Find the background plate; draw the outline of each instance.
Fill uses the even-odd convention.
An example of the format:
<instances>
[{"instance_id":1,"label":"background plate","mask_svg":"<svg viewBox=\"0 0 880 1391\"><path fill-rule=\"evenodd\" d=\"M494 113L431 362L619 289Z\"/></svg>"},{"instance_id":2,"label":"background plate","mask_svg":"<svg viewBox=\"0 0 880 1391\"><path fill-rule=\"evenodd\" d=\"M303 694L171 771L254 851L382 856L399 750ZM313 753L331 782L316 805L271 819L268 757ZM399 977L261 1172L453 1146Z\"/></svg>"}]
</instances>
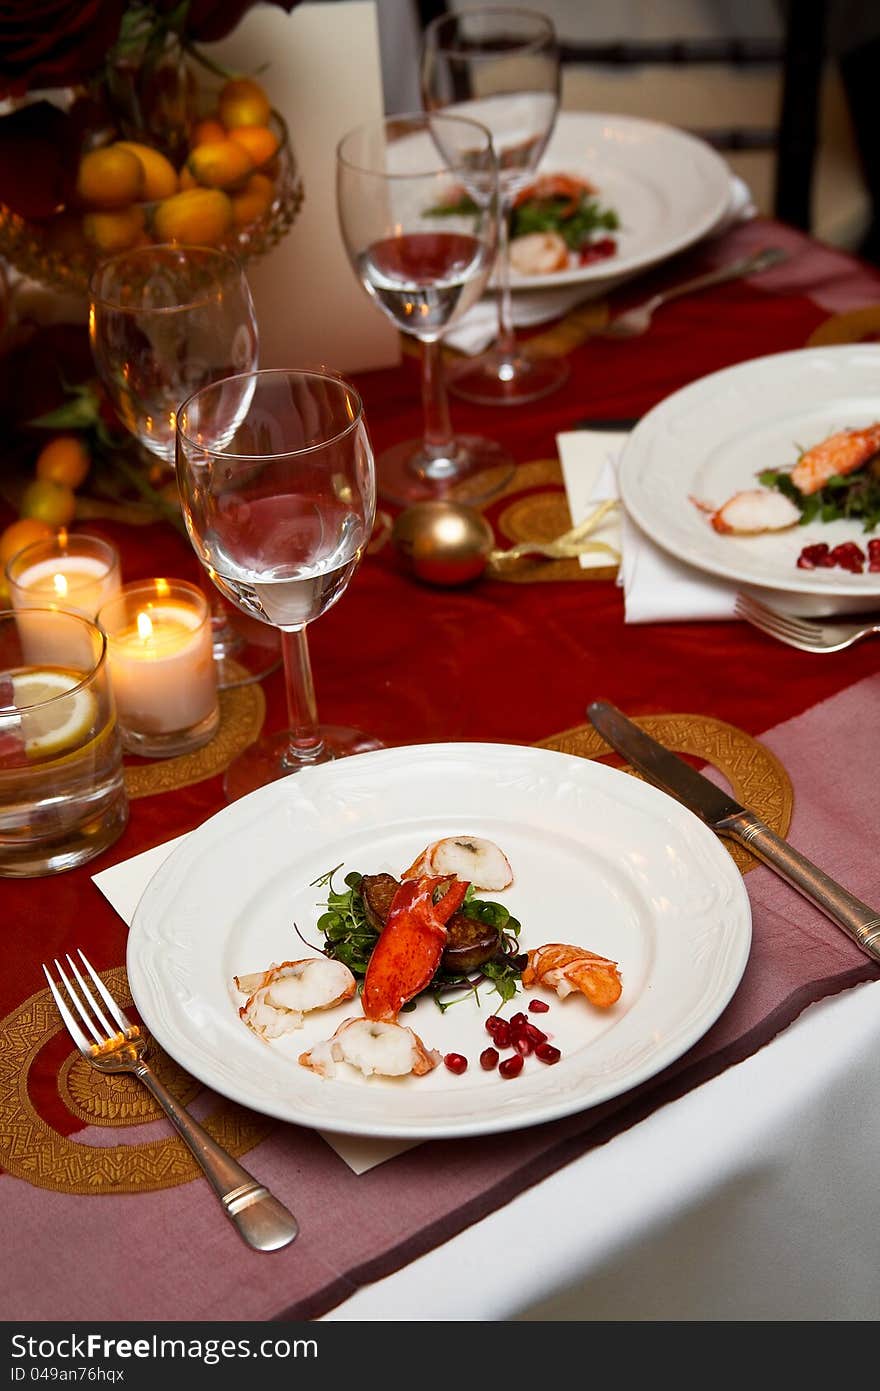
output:
<instances>
[{"instance_id":1,"label":"background plate","mask_svg":"<svg viewBox=\"0 0 880 1391\"><path fill-rule=\"evenodd\" d=\"M596 185L601 206L615 208L620 218L617 254L603 261L547 275L531 276L510 275L513 290L539 289L624 279L694 244L717 224L732 202L731 169L707 143L672 126L621 115L561 112L539 167L539 173L569 173L579 175Z\"/></svg>"},{"instance_id":2,"label":"background plate","mask_svg":"<svg viewBox=\"0 0 880 1391\"><path fill-rule=\"evenodd\" d=\"M633 1087L685 1052L718 1017L738 985L750 950L751 918L743 881L726 850L699 820L670 798L627 774L581 758L538 748L487 744L433 744L378 751L298 773L235 802L192 833L158 870L137 907L129 937L127 967L135 1004L160 1044L189 1071L222 1094L261 1112L310 1127L367 1136L452 1137L516 1129L582 1110ZM432 1048L465 1053L471 1066L459 1077L441 1065L424 1078L323 1080L297 1063L298 1055L361 1009L357 1002L307 1016L303 1030L267 1045L239 1020L232 976L312 954L294 933L293 921L313 944L323 891L308 885L341 861L348 870L400 872L434 838L467 831L492 838L507 852L516 882L499 897L521 921L524 948L556 940L580 944L620 962L623 996L611 1010L597 1011L579 995L564 1002L547 993L551 1011L536 1018L564 1054L553 1067L529 1057L520 1076L508 1082L479 1068L478 1054L491 1042L483 1024L499 998L487 991L478 1005L469 998L442 1014L431 1000L400 1017ZM506 1015L524 1007L527 992L505 1008Z\"/></svg>"},{"instance_id":3,"label":"background plate","mask_svg":"<svg viewBox=\"0 0 880 1391\"><path fill-rule=\"evenodd\" d=\"M625 508L649 537L684 562L746 586L773 591L783 603L791 596L810 596L817 602L802 607L818 612L850 611L880 606L880 573L851 574L840 569L798 570L796 560L805 544L854 540L864 547L865 538L858 521L816 522L765 535L743 537L719 535L689 499L694 496L718 506L737 491L758 486L756 474L767 468L794 465L800 452L840 429L863 427L880 419L880 345L864 344L797 350L754 359L704 377L665 399L639 422L625 444L619 466L620 493Z\"/></svg>"}]
</instances>

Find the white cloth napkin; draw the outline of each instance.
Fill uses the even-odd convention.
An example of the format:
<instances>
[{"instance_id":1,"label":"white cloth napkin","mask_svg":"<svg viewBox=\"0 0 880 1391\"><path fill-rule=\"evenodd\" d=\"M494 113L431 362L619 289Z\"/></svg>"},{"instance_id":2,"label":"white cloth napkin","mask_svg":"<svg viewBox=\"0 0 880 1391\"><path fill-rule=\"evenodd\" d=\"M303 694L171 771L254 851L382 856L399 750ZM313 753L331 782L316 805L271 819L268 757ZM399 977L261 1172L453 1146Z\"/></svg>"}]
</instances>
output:
<instances>
[{"instance_id":1,"label":"white cloth napkin","mask_svg":"<svg viewBox=\"0 0 880 1391\"><path fill-rule=\"evenodd\" d=\"M671 621L695 621L733 618L737 587L701 572L675 559L651 540L619 506L596 531L593 538L616 546L622 557L617 581L624 591L625 623L632 624ZM580 524L601 501L619 497L615 467L627 438L626 432L581 430L557 435L557 447L573 524ZM585 568L609 563L600 553L580 556L580 564Z\"/></svg>"},{"instance_id":2,"label":"white cloth napkin","mask_svg":"<svg viewBox=\"0 0 880 1391\"><path fill-rule=\"evenodd\" d=\"M516 291L512 297L514 327L529 327L558 318L580 304L609 293L618 286L641 272L633 272L628 275L610 276L546 290ZM444 336L444 344L468 355L475 355L485 350L498 336L498 308L496 294L488 293ZM757 211L749 189L741 178L731 175L730 203L719 221L708 235L717 236L729 227L754 216Z\"/></svg>"},{"instance_id":3,"label":"white cloth napkin","mask_svg":"<svg viewBox=\"0 0 880 1391\"><path fill-rule=\"evenodd\" d=\"M186 837L181 836L116 864L92 877L93 881L129 927L139 900L153 875L172 852ZM323 1138L357 1175L414 1146L418 1141L390 1141L319 1131Z\"/></svg>"}]
</instances>

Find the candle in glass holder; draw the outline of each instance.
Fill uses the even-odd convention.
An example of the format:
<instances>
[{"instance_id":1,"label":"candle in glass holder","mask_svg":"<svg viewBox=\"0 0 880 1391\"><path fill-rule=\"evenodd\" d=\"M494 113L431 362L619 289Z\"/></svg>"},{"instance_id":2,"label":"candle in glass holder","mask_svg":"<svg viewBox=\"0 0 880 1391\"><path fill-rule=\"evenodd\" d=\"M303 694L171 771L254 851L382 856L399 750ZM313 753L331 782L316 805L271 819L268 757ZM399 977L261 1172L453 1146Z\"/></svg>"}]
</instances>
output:
<instances>
[{"instance_id":1,"label":"candle in glass holder","mask_svg":"<svg viewBox=\"0 0 880 1391\"><path fill-rule=\"evenodd\" d=\"M63 530L55 537L30 544L14 555L7 564L6 572L13 609L38 606L59 608L93 620L101 607L119 592L121 584L120 557L115 548L101 538L85 534L70 534Z\"/></svg>"},{"instance_id":2,"label":"candle in glass holder","mask_svg":"<svg viewBox=\"0 0 880 1391\"><path fill-rule=\"evenodd\" d=\"M191 751L209 741L219 726L219 709L209 607L203 592L187 582L160 578L128 584L99 611L97 622L107 635L111 678L124 747L145 757L164 757Z\"/></svg>"}]
</instances>

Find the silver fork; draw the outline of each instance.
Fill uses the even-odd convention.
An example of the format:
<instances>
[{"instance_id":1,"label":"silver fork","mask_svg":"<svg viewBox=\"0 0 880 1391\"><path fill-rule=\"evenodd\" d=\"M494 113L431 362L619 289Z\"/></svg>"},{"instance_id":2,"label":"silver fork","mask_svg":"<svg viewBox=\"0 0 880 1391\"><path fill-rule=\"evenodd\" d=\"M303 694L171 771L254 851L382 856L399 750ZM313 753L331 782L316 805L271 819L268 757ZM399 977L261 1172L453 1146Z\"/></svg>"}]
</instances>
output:
<instances>
[{"instance_id":1,"label":"silver fork","mask_svg":"<svg viewBox=\"0 0 880 1391\"><path fill-rule=\"evenodd\" d=\"M67 953L67 962L80 990L80 995L56 957L54 965L83 1028L74 1016L44 962L43 969L51 992L69 1033L82 1055L100 1072L133 1072L155 1097L202 1168L218 1196L224 1210L247 1244L258 1251L270 1251L286 1246L298 1236L298 1222L288 1210L224 1150L212 1138L169 1093L145 1060L146 1042L140 1030L125 1015L81 950L77 952L105 1009L99 1004L73 958Z\"/></svg>"},{"instance_id":2,"label":"silver fork","mask_svg":"<svg viewBox=\"0 0 880 1391\"><path fill-rule=\"evenodd\" d=\"M834 652L849 647L863 638L880 632L880 622L836 622L828 623L806 619L777 611L750 597L740 594L736 598L735 611L737 615L764 633L800 650L817 653Z\"/></svg>"},{"instance_id":3,"label":"silver fork","mask_svg":"<svg viewBox=\"0 0 880 1391\"><path fill-rule=\"evenodd\" d=\"M780 248L769 247L747 257L658 293L643 303L632 307L611 320L600 332L601 337L632 337L645 333L650 326L654 312L664 304L681 296L701 291L710 287L752 274L758 274L787 259L788 253Z\"/></svg>"}]
</instances>

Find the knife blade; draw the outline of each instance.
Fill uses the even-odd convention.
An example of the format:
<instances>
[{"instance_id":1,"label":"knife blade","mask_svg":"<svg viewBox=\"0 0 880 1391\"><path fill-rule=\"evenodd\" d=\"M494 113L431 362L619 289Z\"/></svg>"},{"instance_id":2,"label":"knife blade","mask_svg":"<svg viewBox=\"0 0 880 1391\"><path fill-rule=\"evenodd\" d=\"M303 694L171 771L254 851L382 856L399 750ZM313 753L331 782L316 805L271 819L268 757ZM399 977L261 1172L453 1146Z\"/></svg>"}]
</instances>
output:
<instances>
[{"instance_id":1,"label":"knife blade","mask_svg":"<svg viewBox=\"0 0 880 1391\"><path fill-rule=\"evenodd\" d=\"M675 798L703 820L716 834L736 841L757 856L841 928L872 959L880 962L880 914L848 891L779 836L753 811L742 805L638 727L613 705L602 700L590 703L586 714L602 737L652 783Z\"/></svg>"}]
</instances>

